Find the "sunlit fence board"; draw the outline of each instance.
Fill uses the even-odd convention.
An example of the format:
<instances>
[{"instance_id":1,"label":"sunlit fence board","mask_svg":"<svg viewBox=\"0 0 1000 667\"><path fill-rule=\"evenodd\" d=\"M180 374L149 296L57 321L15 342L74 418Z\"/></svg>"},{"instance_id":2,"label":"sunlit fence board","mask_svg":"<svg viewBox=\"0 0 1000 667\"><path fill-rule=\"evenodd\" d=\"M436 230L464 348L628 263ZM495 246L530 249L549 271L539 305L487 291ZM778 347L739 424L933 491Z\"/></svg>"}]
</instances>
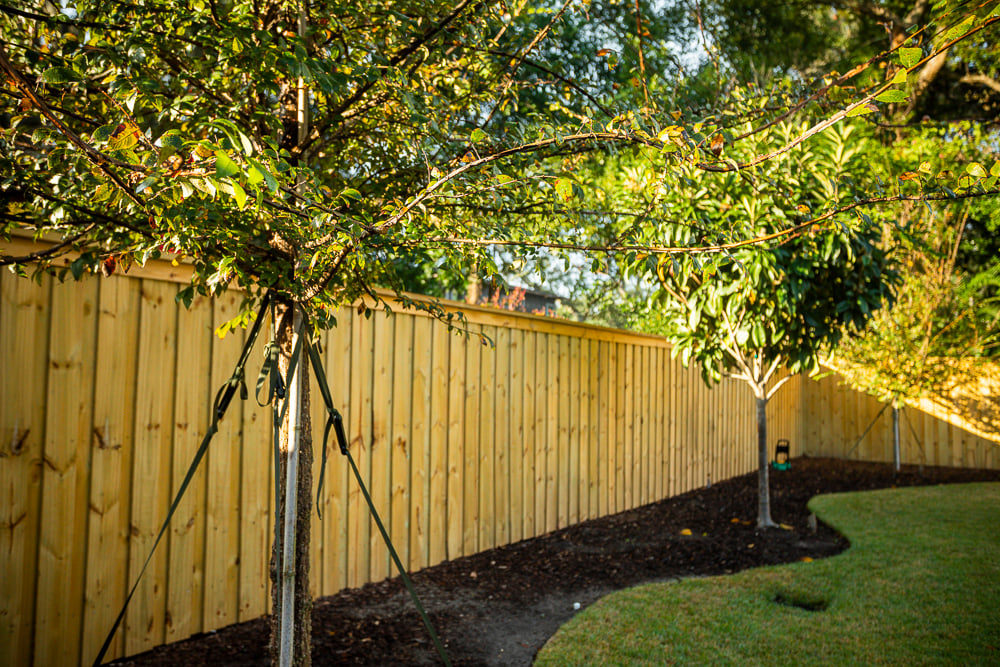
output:
<instances>
[{"instance_id":1,"label":"sunlit fence board","mask_svg":"<svg viewBox=\"0 0 1000 667\"><path fill-rule=\"evenodd\" d=\"M349 445L404 562L417 569L673 495L755 469L755 400L746 386L730 379L710 390L694 369L684 369L662 339L545 318L454 304L467 314L468 337L420 314L342 311L338 327L318 338L334 401L344 416ZM157 534L168 507L209 424L212 398L232 372L245 335L241 330L218 339L213 330L236 314L241 295L197 299L190 311L175 304L176 282L134 277L39 285L4 274L0 279L0 345L5 371L0 379L0 553L9 576L0 578L0 664L83 664L91 662ZM262 615L269 607L268 572L274 508L271 413L252 401L232 405L148 570L111 652L119 656ZM793 454L891 461L891 412L873 399L851 390L832 375L819 381L793 377L768 405L770 449L780 437L790 439ZM386 549L336 442L331 440L318 521L314 513L312 590L321 596L393 575ZM904 463L997 467L996 444L929 414L909 408L900 415ZM311 414L318 467L325 410L314 383ZM246 372L251 388L262 358L258 348Z\"/></svg>"}]
</instances>

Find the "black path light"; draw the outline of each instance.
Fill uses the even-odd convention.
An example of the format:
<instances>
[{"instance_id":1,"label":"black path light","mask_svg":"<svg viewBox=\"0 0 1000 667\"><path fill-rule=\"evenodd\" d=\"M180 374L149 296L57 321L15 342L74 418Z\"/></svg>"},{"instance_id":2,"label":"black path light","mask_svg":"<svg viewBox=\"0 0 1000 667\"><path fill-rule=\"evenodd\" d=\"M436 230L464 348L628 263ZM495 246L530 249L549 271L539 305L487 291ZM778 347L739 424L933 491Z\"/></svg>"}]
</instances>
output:
<instances>
[{"instance_id":1,"label":"black path light","mask_svg":"<svg viewBox=\"0 0 1000 667\"><path fill-rule=\"evenodd\" d=\"M786 470L790 469L790 459L789 461L790 445L789 440L785 439L779 439L776 444L775 453L775 459L772 465L775 470Z\"/></svg>"}]
</instances>

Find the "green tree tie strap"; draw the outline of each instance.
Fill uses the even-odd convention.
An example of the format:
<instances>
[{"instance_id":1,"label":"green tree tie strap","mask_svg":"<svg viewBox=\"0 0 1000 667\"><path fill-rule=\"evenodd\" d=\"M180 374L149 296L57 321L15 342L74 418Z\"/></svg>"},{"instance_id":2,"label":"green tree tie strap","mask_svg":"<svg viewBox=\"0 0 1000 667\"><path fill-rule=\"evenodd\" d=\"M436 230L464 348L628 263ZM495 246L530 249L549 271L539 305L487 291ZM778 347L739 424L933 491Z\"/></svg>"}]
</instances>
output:
<instances>
[{"instance_id":1,"label":"green tree tie strap","mask_svg":"<svg viewBox=\"0 0 1000 667\"><path fill-rule=\"evenodd\" d=\"M225 414L237 389L241 388L241 398L246 399L246 388L244 380L244 370L250 351L254 345L271 298L269 291L263 299L257 318L246 341L238 363L230 379L219 389L213 402L212 421L174 498L159 532L135 581L93 664L97 667L101 664L109 649L115 633L123 620L126 612L151 559L182 499L196 471L208 448L209 443L218 430L218 424Z\"/></svg>"},{"instance_id":2,"label":"green tree tie strap","mask_svg":"<svg viewBox=\"0 0 1000 667\"><path fill-rule=\"evenodd\" d=\"M443 663L449 667L451 664L444 647L427 613L423 607L411 580L396 551L372 500L353 458L350 453L341 415L334 405L322 361L315 346L309 345L307 340L307 345L314 374L328 414L322 444L323 455L318 486L316 505L319 513L320 502L328 450L327 445L331 428L335 431L341 453L346 456L371 513L406 588L411 597Z\"/></svg>"},{"instance_id":3,"label":"green tree tie strap","mask_svg":"<svg viewBox=\"0 0 1000 667\"><path fill-rule=\"evenodd\" d=\"M447 667L451 667L451 663L440 639L435 631L428 615L420 602L416 591L396 551L375 507L354 460L348 449L346 455L355 476L375 522L387 546L391 556L400 574L401 578L411 597L433 641L440 658Z\"/></svg>"}]
</instances>

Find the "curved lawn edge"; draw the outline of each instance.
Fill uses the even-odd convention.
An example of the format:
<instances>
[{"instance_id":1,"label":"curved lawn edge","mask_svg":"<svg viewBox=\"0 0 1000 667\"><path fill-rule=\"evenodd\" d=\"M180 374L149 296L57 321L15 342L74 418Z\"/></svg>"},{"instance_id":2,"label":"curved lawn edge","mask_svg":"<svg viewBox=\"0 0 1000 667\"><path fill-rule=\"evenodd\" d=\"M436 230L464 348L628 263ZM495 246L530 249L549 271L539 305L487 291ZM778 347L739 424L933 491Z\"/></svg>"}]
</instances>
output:
<instances>
[{"instance_id":1,"label":"curved lawn edge","mask_svg":"<svg viewBox=\"0 0 1000 667\"><path fill-rule=\"evenodd\" d=\"M626 665L701 664L710 665L949 664L1000 664L1000 533L1000 483L979 483L907 488L819 496L810 501L810 510L852 542L849 550L828 559L761 568L724 576L645 585L611 594L585 609L559 630L539 652L535 665Z\"/></svg>"}]
</instances>

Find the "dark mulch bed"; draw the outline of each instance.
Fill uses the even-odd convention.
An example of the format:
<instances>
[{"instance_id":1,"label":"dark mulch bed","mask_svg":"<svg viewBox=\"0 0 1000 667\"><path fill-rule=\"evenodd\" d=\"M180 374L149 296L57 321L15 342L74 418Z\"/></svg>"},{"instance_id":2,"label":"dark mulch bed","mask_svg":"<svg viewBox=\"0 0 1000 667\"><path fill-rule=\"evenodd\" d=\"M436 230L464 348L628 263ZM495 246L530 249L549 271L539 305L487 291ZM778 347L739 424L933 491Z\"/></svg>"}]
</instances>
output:
<instances>
[{"instance_id":1,"label":"dark mulch bed","mask_svg":"<svg viewBox=\"0 0 1000 667\"><path fill-rule=\"evenodd\" d=\"M773 518L793 529L758 532L754 524L756 509L756 473L747 475L643 507L426 569L412 576L423 601L455 665L527 665L544 642L577 611L611 591L646 582L685 577L723 574L758 566L833 555L848 547L845 540L824 525L811 529L807 501L816 494L906 486L1000 480L1000 471L906 467L895 476L891 465L804 458L793 460L790 471L771 471ZM318 600L313 613L313 663L317 665L410 665L437 664L437 655L401 583L395 578ZM267 665L268 624L263 618L165 646L117 663L123 665Z\"/></svg>"}]
</instances>

